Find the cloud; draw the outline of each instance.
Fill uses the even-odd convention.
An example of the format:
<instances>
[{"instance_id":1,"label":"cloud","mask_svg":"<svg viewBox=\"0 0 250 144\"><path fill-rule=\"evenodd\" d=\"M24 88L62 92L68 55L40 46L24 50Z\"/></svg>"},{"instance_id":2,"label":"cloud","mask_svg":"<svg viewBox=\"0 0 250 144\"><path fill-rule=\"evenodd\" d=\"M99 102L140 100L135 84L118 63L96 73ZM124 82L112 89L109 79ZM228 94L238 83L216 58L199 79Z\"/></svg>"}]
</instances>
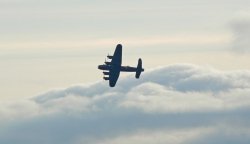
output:
<instances>
[{"instance_id":1,"label":"cloud","mask_svg":"<svg viewBox=\"0 0 250 144\"><path fill-rule=\"evenodd\" d=\"M136 80L133 75L125 77L121 77L115 88L109 88L106 82L97 82L90 85L77 85L62 89L55 89L26 100L11 102L1 102L0 109L0 143L26 143L44 143L48 144L57 143L67 144L92 143L174 143L178 144L185 143L226 143L229 141L240 143L247 143L250 139L250 115L250 71L246 70L234 71L220 71L212 68L186 64L176 64L149 70L142 75L141 79Z\"/></svg>"}]
</instances>

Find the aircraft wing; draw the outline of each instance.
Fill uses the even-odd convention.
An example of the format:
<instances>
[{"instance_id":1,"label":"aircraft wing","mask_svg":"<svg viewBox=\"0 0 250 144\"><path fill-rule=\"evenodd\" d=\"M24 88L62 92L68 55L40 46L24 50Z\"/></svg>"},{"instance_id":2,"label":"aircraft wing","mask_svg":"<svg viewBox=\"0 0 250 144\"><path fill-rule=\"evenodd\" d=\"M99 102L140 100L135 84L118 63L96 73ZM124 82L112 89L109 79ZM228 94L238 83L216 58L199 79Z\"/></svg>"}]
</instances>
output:
<instances>
[{"instance_id":1,"label":"aircraft wing","mask_svg":"<svg viewBox=\"0 0 250 144\"><path fill-rule=\"evenodd\" d=\"M122 58L122 45L120 44L119 43L116 47L115 51L113 55L111 63L111 67L109 77L109 85L112 87L114 87L119 77L121 68Z\"/></svg>"},{"instance_id":2,"label":"aircraft wing","mask_svg":"<svg viewBox=\"0 0 250 144\"><path fill-rule=\"evenodd\" d=\"M110 87L114 87L115 86L120 74L120 70L118 69L111 69L110 72L109 79L109 83Z\"/></svg>"},{"instance_id":3,"label":"aircraft wing","mask_svg":"<svg viewBox=\"0 0 250 144\"><path fill-rule=\"evenodd\" d=\"M120 44L119 43L116 47L115 51L112 58L111 65L117 65L121 66L122 62L122 45Z\"/></svg>"}]
</instances>

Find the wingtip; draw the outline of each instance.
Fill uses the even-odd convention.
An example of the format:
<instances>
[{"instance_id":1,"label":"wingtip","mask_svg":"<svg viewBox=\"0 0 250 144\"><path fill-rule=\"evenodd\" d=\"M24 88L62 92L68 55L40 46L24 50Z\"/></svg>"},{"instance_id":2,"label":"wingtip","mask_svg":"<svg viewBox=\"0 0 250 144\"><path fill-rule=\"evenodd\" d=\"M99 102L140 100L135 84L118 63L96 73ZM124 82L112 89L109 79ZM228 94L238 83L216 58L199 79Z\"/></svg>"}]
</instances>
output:
<instances>
[{"instance_id":1,"label":"wingtip","mask_svg":"<svg viewBox=\"0 0 250 144\"><path fill-rule=\"evenodd\" d=\"M117 44L117 47L122 48L122 44Z\"/></svg>"},{"instance_id":2,"label":"wingtip","mask_svg":"<svg viewBox=\"0 0 250 144\"><path fill-rule=\"evenodd\" d=\"M115 87L115 85L111 84L108 85L111 87Z\"/></svg>"}]
</instances>

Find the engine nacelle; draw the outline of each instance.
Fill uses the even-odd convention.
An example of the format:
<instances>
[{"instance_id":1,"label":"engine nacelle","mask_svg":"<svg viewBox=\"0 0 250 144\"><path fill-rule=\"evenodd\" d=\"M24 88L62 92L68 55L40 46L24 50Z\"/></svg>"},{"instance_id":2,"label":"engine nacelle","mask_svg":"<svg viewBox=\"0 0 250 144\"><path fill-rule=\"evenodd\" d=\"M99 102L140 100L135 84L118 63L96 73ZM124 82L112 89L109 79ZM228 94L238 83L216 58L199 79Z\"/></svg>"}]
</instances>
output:
<instances>
[{"instance_id":1,"label":"engine nacelle","mask_svg":"<svg viewBox=\"0 0 250 144\"><path fill-rule=\"evenodd\" d=\"M110 72L105 72L104 70L103 74L106 75L110 75Z\"/></svg>"},{"instance_id":2,"label":"engine nacelle","mask_svg":"<svg viewBox=\"0 0 250 144\"><path fill-rule=\"evenodd\" d=\"M109 80L109 77L103 77L104 80Z\"/></svg>"},{"instance_id":3,"label":"engine nacelle","mask_svg":"<svg viewBox=\"0 0 250 144\"><path fill-rule=\"evenodd\" d=\"M105 61L105 64L110 65L111 65L111 62L109 62Z\"/></svg>"},{"instance_id":4,"label":"engine nacelle","mask_svg":"<svg viewBox=\"0 0 250 144\"><path fill-rule=\"evenodd\" d=\"M114 56L108 55L107 58L112 59L113 57Z\"/></svg>"}]
</instances>

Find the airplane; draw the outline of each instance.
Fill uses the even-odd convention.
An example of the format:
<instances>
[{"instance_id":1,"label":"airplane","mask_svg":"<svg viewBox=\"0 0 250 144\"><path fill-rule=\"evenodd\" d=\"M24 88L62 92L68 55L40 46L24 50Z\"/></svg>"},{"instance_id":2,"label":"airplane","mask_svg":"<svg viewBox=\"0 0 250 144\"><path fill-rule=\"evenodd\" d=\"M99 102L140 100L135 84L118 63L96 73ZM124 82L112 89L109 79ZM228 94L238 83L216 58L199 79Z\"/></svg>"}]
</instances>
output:
<instances>
[{"instance_id":1,"label":"airplane","mask_svg":"<svg viewBox=\"0 0 250 144\"><path fill-rule=\"evenodd\" d=\"M120 72L135 72L135 78L139 79L141 72L145 71L144 70L144 68L142 68L142 61L140 57L138 60L138 62L137 67L123 66L122 65L122 45L120 44L119 43L116 47L115 51L113 55L109 55L106 57L110 60L108 61L107 62L105 58L105 64L101 65L98 66L98 69L103 70L104 77L103 78L104 80L108 80L109 81L109 85L110 87L114 87L115 86L120 74Z\"/></svg>"}]
</instances>

